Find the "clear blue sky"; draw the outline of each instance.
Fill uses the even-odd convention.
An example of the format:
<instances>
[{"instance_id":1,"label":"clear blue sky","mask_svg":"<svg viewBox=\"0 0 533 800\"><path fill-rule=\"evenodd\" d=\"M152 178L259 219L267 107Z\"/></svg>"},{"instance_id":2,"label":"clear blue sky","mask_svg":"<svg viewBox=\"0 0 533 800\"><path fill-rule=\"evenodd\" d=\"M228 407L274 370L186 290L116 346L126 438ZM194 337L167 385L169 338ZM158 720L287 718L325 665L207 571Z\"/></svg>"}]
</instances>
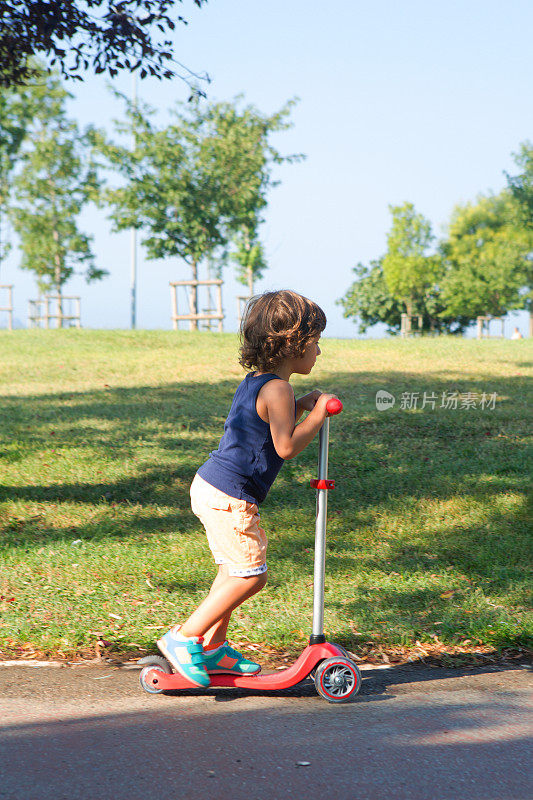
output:
<instances>
[{"instance_id":1,"label":"clear blue sky","mask_svg":"<svg viewBox=\"0 0 533 800\"><path fill-rule=\"evenodd\" d=\"M358 336L357 326L344 318L336 302L353 280L352 266L382 255L390 222L389 205L409 200L431 220L435 234L440 235L455 203L474 199L479 192L498 191L505 185L504 171L514 172L512 154L525 139L533 139L531 32L533 25L533 6L525 0L464 0L363 3L358 0L339 0L335 3L273 0L266 4L233 0L212 0L200 10L186 0L180 8L190 23L176 31L176 57L192 69L210 73L209 97L215 100L230 99L239 93L266 113L278 110L290 96L301 98L293 114L294 129L277 136L276 144L282 152L305 152L307 161L277 170L281 185L272 191L263 232L270 268L256 290L290 287L318 301L327 313L329 336ZM83 215L83 228L93 235L98 264L112 273L105 281L87 286L79 277L71 280L65 291L82 295L82 322L85 327L129 327L130 234L112 234L104 212L88 211ZM176 259L165 262L148 262L139 246L138 327L171 328L169 280L188 278L187 266ZM104 79L88 76L83 84L70 84L75 96L70 112L83 124L91 122L109 127L122 110L106 89ZM187 98L187 88L181 81L159 82L151 78L139 84L139 96L161 110L161 122L174 101ZM15 283L16 316L25 324L28 298L37 296L31 276L17 269L18 255L14 252L3 270L0 281ZM229 267L224 288L225 330L236 330L236 295L243 289L233 282ZM527 315L522 311L506 324L507 336L515 323L527 334ZM132 79L126 74L115 81L115 86L129 93ZM383 326L375 326L366 336L382 336Z\"/></svg>"}]
</instances>

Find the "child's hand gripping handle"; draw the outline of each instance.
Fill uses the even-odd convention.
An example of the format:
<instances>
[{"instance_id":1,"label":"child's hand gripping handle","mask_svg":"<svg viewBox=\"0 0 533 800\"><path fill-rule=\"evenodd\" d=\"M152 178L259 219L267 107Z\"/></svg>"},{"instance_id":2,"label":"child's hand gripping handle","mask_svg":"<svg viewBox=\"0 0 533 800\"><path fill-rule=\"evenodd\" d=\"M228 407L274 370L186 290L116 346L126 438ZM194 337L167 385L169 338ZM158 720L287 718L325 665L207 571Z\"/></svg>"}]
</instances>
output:
<instances>
[{"instance_id":1,"label":"child's hand gripping handle","mask_svg":"<svg viewBox=\"0 0 533 800\"><path fill-rule=\"evenodd\" d=\"M327 401L326 410L329 416L336 415L340 413L343 409L343 405L341 401L337 398L333 398Z\"/></svg>"},{"instance_id":2,"label":"child's hand gripping handle","mask_svg":"<svg viewBox=\"0 0 533 800\"><path fill-rule=\"evenodd\" d=\"M310 485L317 490L328 490L334 488L335 484L334 480L327 479L327 467L329 439L329 421L320 431L318 468L319 476L324 476L317 479L311 479ZM326 403L326 411L327 417L339 414L343 409L343 403L336 397L330 397ZM318 518L318 493L317 495L317 520ZM325 535L325 516L323 521L324 529L324 537Z\"/></svg>"}]
</instances>

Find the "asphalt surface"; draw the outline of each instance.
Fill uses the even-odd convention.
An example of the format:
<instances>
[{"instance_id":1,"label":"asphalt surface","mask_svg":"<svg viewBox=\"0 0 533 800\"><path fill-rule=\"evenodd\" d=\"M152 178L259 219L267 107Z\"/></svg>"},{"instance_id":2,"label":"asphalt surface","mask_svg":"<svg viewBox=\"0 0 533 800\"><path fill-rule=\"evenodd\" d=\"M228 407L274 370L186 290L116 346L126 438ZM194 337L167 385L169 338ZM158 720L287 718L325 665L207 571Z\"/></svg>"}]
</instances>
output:
<instances>
[{"instance_id":1,"label":"asphalt surface","mask_svg":"<svg viewBox=\"0 0 533 800\"><path fill-rule=\"evenodd\" d=\"M353 703L333 706L317 696L312 683L274 695L255 695L243 690L218 690L149 696L140 689L137 670L102 667L0 667L0 800L131 800L169 798L189 800L269 800L331 798L338 800L533 800L532 735L533 680L528 667L495 667L462 671L419 666L363 671L363 689Z\"/></svg>"}]
</instances>

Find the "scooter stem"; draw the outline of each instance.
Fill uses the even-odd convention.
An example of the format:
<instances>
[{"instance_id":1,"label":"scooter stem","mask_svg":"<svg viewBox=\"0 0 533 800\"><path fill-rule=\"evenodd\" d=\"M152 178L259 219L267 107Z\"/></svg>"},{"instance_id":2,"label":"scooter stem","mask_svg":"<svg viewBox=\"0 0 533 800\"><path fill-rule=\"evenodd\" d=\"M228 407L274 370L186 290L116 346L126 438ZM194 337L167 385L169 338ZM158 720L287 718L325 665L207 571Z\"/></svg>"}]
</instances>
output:
<instances>
[{"instance_id":1,"label":"scooter stem","mask_svg":"<svg viewBox=\"0 0 533 800\"><path fill-rule=\"evenodd\" d=\"M312 635L310 639L310 644L325 643L324 628L324 592L327 503L328 488L317 488L315 537L314 574ZM327 416L319 432L318 481L327 481L328 469L329 425L329 420Z\"/></svg>"}]
</instances>

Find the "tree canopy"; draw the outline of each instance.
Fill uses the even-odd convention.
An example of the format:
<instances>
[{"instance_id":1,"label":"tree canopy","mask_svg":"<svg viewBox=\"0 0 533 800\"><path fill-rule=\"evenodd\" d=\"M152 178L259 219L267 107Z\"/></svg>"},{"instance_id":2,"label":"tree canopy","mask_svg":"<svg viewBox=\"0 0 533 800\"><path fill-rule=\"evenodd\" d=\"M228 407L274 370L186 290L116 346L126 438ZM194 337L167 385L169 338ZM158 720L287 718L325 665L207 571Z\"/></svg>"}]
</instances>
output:
<instances>
[{"instance_id":1,"label":"tree canopy","mask_svg":"<svg viewBox=\"0 0 533 800\"><path fill-rule=\"evenodd\" d=\"M40 54L49 58L50 67L56 66L65 78L83 80L80 73L92 69L96 74L106 72L113 78L121 68L131 71L139 70L141 77L148 75L162 79L176 76L174 65L183 66L173 59L172 42L168 37L178 23L187 24L185 18L175 12L176 0L73 0L66 2L59 0L4 0L0 5L0 87L27 83L34 74L30 59L32 55ZM191 0L196 6L200 7L208 0Z\"/></svg>"},{"instance_id":2,"label":"tree canopy","mask_svg":"<svg viewBox=\"0 0 533 800\"><path fill-rule=\"evenodd\" d=\"M480 196L476 202L456 206L452 214L447 236L441 246L445 262L445 273L441 282L441 296L445 306L445 314L465 313L474 318L478 315L502 316L510 310L524 307L520 291L527 282L528 255L531 250L531 237L523 227L516 225L516 211L510 193L506 190L497 195Z\"/></svg>"},{"instance_id":3,"label":"tree canopy","mask_svg":"<svg viewBox=\"0 0 533 800\"><path fill-rule=\"evenodd\" d=\"M233 243L234 247L231 257L237 268L236 273L237 281L248 287L250 297L254 291L254 280L260 279L267 268L267 263L263 246L258 237L257 228L250 233L249 228L245 226L242 230L235 238Z\"/></svg>"},{"instance_id":4,"label":"tree canopy","mask_svg":"<svg viewBox=\"0 0 533 800\"><path fill-rule=\"evenodd\" d=\"M429 221L421 214L417 213L412 203L405 202L402 206L389 206L393 219L391 229L387 238L387 250L382 261L383 273L388 290L395 299L404 303L407 315L415 313L414 305L416 296L421 296L433 282L440 268L439 259L426 253L434 238Z\"/></svg>"},{"instance_id":5,"label":"tree canopy","mask_svg":"<svg viewBox=\"0 0 533 800\"><path fill-rule=\"evenodd\" d=\"M359 262L353 270L357 278L351 285L344 296L337 301L344 309L343 317L347 318L358 319L359 332L364 332L371 326L380 322L386 324L388 333L397 333L401 325L402 302L394 298L388 288L383 274L382 259L370 261L369 267ZM464 314L443 317L444 306L439 297L439 290L434 284L422 294L413 296L414 310L422 316L422 331L455 334L461 334L473 320Z\"/></svg>"},{"instance_id":6,"label":"tree canopy","mask_svg":"<svg viewBox=\"0 0 533 800\"><path fill-rule=\"evenodd\" d=\"M446 237L438 244L436 254L428 255L427 250L433 239L429 221L415 211L411 203L390 207L394 219L387 240L387 251L382 258L371 262L369 267L359 263L354 269L356 280L339 302L344 308L344 317L358 318L361 332L377 322L387 323L389 332L398 330L404 303L408 314L422 316L422 331L461 333L479 316L501 316L512 310L532 307L533 231L523 223L523 211L518 210L517 201L508 189L497 195L481 196L474 202L456 206L452 214Z\"/></svg>"},{"instance_id":7,"label":"tree canopy","mask_svg":"<svg viewBox=\"0 0 533 800\"><path fill-rule=\"evenodd\" d=\"M89 148L85 135L78 130L77 123L66 116L65 102L68 95L55 74L26 90L26 107L32 111L31 123L27 128L20 152L20 167L13 180L13 197L10 203L9 213L15 229L19 235L22 253L21 268L35 272L40 290L54 289L58 293L77 267L83 267L88 281L99 279L107 273L95 266L91 245L91 237L79 230L77 220L79 214L86 203L98 198L98 182L95 166L88 157Z\"/></svg>"},{"instance_id":8,"label":"tree canopy","mask_svg":"<svg viewBox=\"0 0 533 800\"><path fill-rule=\"evenodd\" d=\"M0 272L2 262L9 252L10 245L7 239L6 224L12 173L32 115L30 105L25 94L14 91L5 90L0 93Z\"/></svg>"},{"instance_id":9,"label":"tree canopy","mask_svg":"<svg viewBox=\"0 0 533 800\"><path fill-rule=\"evenodd\" d=\"M153 121L154 112L146 105L135 104L122 95L118 95L126 103L127 123L116 123L117 133L134 135L135 143L133 148L110 141L105 131L93 129L91 136L95 151L103 155L107 165L122 176L124 184L104 190L103 199L111 208L111 217L115 231L130 228L142 229L148 259L178 256L190 266L192 280L198 279L198 265L205 259L217 260L217 255L229 251L237 236L241 238L236 250L242 257L247 243L257 249L248 253L245 269L253 266L256 275L265 265L257 236L269 189L276 184L272 174L274 165L300 159L299 155L282 156L270 141L272 133L291 127L289 117L294 101L290 101L278 112L267 116L251 105L241 108L239 98L234 102L208 103L195 98L190 103L178 103L171 112L172 123L159 129ZM193 290L193 304L196 309L196 294Z\"/></svg>"},{"instance_id":10,"label":"tree canopy","mask_svg":"<svg viewBox=\"0 0 533 800\"><path fill-rule=\"evenodd\" d=\"M135 145L132 149L110 141L104 131L93 129L92 139L95 149L104 155L109 165L125 178L125 185L107 190L104 197L112 206L111 216L115 229L142 228L148 233L143 241L149 258L180 257L190 264L197 263L219 247L225 247L232 236L245 226L255 230L267 200L267 190L277 182L272 180L273 163L296 160L302 156L283 156L269 143L271 133L290 127L288 120L294 101L290 101L278 112L268 117L250 105L239 111L236 104L226 102L206 104L197 100L187 104L178 103L171 113L175 121L161 130L152 123L153 112L146 104L141 108L120 94L126 104L128 123L116 123L117 132L135 134Z\"/></svg>"},{"instance_id":11,"label":"tree canopy","mask_svg":"<svg viewBox=\"0 0 533 800\"><path fill-rule=\"evenodd\" d=\"M521 172L514 176L506 174L509 188L517 204L520 214L521 221L529 227L533 229L533 144L530 142L525 142L521 144L518 153L514 154L514 159Z\"/></svg>"}]
</instances>

